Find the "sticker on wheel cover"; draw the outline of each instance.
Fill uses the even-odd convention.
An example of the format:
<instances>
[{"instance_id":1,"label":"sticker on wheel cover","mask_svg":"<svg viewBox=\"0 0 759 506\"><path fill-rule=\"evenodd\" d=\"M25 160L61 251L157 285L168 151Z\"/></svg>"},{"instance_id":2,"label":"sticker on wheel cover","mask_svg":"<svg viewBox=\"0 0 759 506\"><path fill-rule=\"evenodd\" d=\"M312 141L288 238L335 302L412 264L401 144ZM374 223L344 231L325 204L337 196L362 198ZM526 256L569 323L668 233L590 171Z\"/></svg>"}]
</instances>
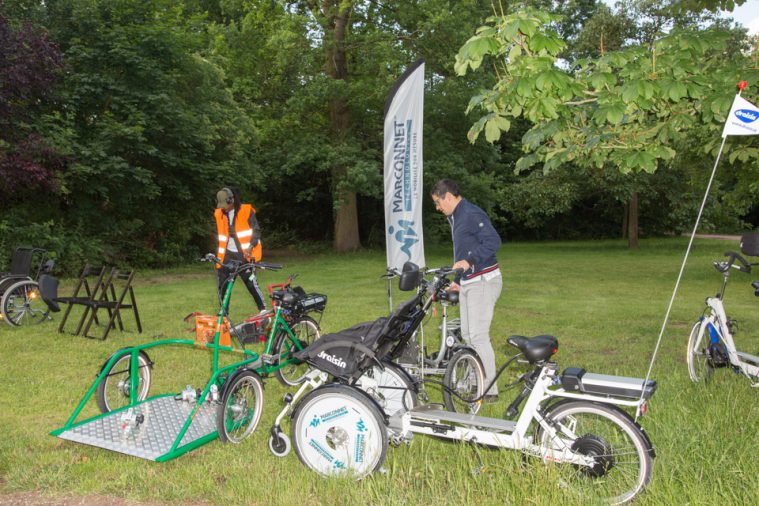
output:
<instances>
[{"instance_id":1,"label":"sticker on wheel cover","mask_svg":"<svg viewBox=\"0 0 759 506\"><path fill-rule=\"evenodd\" d=\"M335 459L330 453L317 442L313 439L310 438L309 445L316 450L318 454L328 461L332 463Z\"/></svg>"},{"instance_id":2,"label":"sticker on wheel cover","mask_svg":"<svg viewBox=\"0 0 759 506\"><path fill-rule=\"evenodd\" d=\"M348 414L348 410L344 405L342 407L335 409L323 414L319 415L320 421L325 422L339 418ZM310 425L315 426L319 424L314 425L314 421L313 420Z\"/></svg>"}]
</instances>

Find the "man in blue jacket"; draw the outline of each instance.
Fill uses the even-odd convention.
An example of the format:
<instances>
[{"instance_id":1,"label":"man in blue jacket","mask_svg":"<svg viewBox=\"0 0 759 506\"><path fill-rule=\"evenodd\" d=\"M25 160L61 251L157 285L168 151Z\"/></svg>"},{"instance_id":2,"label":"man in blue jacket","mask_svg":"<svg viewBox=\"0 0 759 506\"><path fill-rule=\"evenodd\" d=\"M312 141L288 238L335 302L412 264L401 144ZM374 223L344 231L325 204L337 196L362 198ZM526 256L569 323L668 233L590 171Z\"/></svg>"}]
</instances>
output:
<instances>
[{"instance_id":1,"label":"man in blue jacket","mask_svg":"<svg viewBox=\"0 0 759 506\"><path fill-rule=\"evenodd\" d=\"M494 379L496 374L495 357L489 334L490 325L493 317L494 307L502 289L502 278L496 256L501 244L501 239L483 210L462 197L457 184L448 178L437 182L431 190L431 195L437 210L443 213L451 226L454 250L454 268L463 268L463 273L452 288L459 290L462 335L476 350L484 364L486 386ZM485 402L496 402L499 396L496 383L486 393Z\"/></svg>"}]
</instances>

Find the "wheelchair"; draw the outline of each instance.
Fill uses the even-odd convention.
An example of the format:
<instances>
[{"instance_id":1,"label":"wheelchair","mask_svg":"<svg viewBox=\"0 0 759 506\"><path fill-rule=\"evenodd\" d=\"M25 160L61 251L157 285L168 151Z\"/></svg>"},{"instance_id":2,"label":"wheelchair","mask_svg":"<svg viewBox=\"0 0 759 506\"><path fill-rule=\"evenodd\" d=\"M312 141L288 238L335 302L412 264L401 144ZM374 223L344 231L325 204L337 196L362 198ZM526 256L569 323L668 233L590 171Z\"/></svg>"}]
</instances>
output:
<instances>
[{"instance_id":1,"label":"wheelchair","mask_svg":"<svg viewBox=\"0 0 759 506\"><path fill-rule=\"evenodd\" d=\"M14 251L11 261L10 271L0 273L0 318L11 326L19 326L40 323L49 319L50 305L43 299L38 281L40 277L51 272L55 262L49 258L46 249L27 247L19 247ZM36 271L32 277L32 267L36 259L37 263Z\"/></svg>"}]
</instances>

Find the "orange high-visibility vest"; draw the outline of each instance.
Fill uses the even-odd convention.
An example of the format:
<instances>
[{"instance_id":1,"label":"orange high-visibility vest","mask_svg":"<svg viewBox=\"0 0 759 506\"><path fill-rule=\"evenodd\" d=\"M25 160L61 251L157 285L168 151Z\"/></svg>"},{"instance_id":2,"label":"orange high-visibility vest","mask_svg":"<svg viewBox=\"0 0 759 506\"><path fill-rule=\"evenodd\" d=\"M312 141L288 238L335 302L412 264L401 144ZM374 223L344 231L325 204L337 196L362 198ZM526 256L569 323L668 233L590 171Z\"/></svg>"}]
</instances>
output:
<instances>
[{"instance_id":1,"label":"orange high-visibility vest","mask_svg":"<svg viewBox=\"0 0 759 506\"><path fill-rule=\"evenodd\" d=\"M237 212L235 220L235 232L243 250L242 253L249 262L252 258L254 262L259 262L262 257L262 245L260 241L252 248L250 256L244 253L250 247L253 231L249 224L250 213L255 213L255 209L249 204L242 204ZM222 209L216 209L214 215L216 220L218 239L218 245L217 256L223 262L229 240L229 222Z\"/></svg>"}]
</instances>

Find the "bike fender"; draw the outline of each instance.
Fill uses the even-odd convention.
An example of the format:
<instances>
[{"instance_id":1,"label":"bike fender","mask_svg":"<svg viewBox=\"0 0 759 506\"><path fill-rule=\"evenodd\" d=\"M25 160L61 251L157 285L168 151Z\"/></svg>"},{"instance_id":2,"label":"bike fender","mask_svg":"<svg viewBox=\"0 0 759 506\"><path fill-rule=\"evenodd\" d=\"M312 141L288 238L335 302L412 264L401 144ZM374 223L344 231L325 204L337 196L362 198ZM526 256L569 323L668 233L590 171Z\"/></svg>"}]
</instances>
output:
<instances>
[{"instance_id":1,"label":"bike fender","mask_svg":"<svg viewBox=\"0 0 759 506\"><path fill-rule=\"evenodd\" d=\"M251 372L258 377L261 381L262 388L265 388L265 384L262 379L260 375L257 371L245 367L241 367L236 370L230 375L226 379L222 388L219 393L220 399L223 399L224 396L229 387L238 376L244 372L248 371Z\"/></svg>"},{"instance_id":2,"label":"bike fender","mask_svg":"<svg viewBox=\"0 0 759 506\"><path fill-rule=\"evenodd\" d=\"M618 406L610 402L608 403L604 403L596 401L588 401L584 400L584 402L589 402L593 404L603 405L608 408L611 408L616 411L632 423L635 427L639 429L647 446L649 454L652 458L656 458L656 452L651 440L646 431L629 413ZM555 402L550 402L543 411L548 412L549 411L567 403L575 402L579 399L562 399Z\"/></svg>"},{"instance_id":3,"label":"bike fender","mask_svg":"<svg viewBox=\"0 0 759 506\"><path fill-rule=\"evenodd\" d=\"M128 347L124 347L117 350L108 357L102 364L98 372L98 377L102 373L109 361L114 357L120 355L124 355L123 351L131 349ZM141 355L145 358L147 362L149 367L153 367L154 363L146 352L141 350L139 353Z\"/></svg>"}]
</instances>

